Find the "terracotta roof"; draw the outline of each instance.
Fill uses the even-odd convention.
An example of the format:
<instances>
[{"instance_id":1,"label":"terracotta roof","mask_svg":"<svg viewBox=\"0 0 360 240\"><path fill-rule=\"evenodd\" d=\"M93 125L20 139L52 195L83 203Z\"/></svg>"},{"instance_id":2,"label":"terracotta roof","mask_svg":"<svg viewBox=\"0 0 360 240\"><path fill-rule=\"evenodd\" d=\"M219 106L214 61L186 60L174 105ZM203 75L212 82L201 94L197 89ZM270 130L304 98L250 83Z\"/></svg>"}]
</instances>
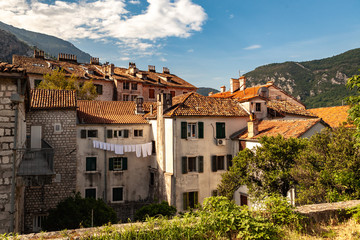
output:
<instances>
[{"instance_id":1,"label":"terracotta roof","mask_svg":"<svg viewBox=\"0 0 360 240\"><path fill-rule=\"evenodd\" d=\"M110 69L110 65L83 64L71 62L47 59L13 55L13 63L18 64L22 67L25 68L28 73L44 75L52 72L52 70L58 68L63 69L68 76L73 74L79 78L109 81L113 81L113 79L124 81L130 81L139 82L146 84L154 85L158 87L169 87L190 88L190 90L196 90L197 88L193 85L187 82L181 78L173 74L144 71L139 70L136 76L129 74L129 69L118 67L114 67L114 74L107 78L106 79L107 69ZM139 77L142 74L147 76L143 78Z\"/></svg>"},{"instance_id":2,"label":"terracotta roof","mask_svg":"<svg viewBox=\"0 0 360 240\"><path fill-rule=\"evenodd\" d=\"M233 93L229 92L231 91L217 93L212 95L211 96L211 97L218 98L231 98L240 100L245 99L249 99L258 96L258 90L262 87L268 87L272 85L273 84L265 84L267 85L262 85L251 87L246 88L243 90L238 90Z\"/></svg>"},{"instance_id":3,"label":"terracotta roof","mask_svg":"<svg viewBox=\"0 0 360 240\"><path fill-rule=\"evenodd\" d=\"M1 62L0 60L0 72L3 73L25 73L25 69L20 67L17 65L10 64L6 62Z\"/></svg>"},{"instance_id":4,"label":"terracotta roof","mask_svg":"<svg viewBox=\"0 0 360 240\"><path fill-rule=\"evenodd\" d=\"M348 111L350 107L347 104L346 106L342 106L328 107L321 108L309 109L310 112L321 118L332 127L338 127L344 123L347 122L348 115ZM350 127L354 126L351 124L344 125L348 127Z\"/></svg>"},{"instance_id":5,"label":"terracotta roof","mask_svg":"<svg viewBox=\"0 0 360 240\"><path fill-rule=\"evenodd\" d=\"M136 106L135 102L129 101L96 101L78 100L78 118L80 123L85 124L145 124L149 122L144 118L144 115L139 114L135 114L135 110ZM155 105L155 103L144 102L144 111L146 112L150 110L150 105Z\"/></svg>"},{"instance_id":6,"label":"terracotta roof","mask_svg":"<svg viewBox=\"0 0 360 240\"><path fill-rule=\"evenodd\" d=\"M76 94L74 90L59 90L39 89L32 89L30 93L30 108L34 110L51 109L67 109L76 108Z\"/></svg>"},{"instance_id":7,"label":"terracotta roof","mask_svg":"<svg viewBox=\"0 0 360 240\"><path fill-rule=\"evenodd\" d=\"M245 139L257 139L263 136L276 136L279 134L287 138L293 137L294 138L299 138L317 123L321 122L320 117L315 119L308 119L286 120L263 120L258 123L258 129L259 133L255 136L251 138L248 138L248 132L245 128L240 134L235 137Z\"/></svg>"},{"instance_id":8,"label":"terracotta roof","mask_svg":"<svg viewBox=\"0 0 360 240\"><path fill-rule=\"evenodd\" d=\"M165 116L223 116L228 117L248 116L248 115L238 102L231 99L213 98L201 95L192 91L191 93L180 95L173 98L173 105L165 114Z\"/></svg>"},{"instance_id":9,"label":"terracotta roof","mask_svg":"<svg viewBox=\"0 0 360 240\"><path fill-rule=\"evenodd\" d=\"M271 100L267 102L267 108L275 111L281 114L289 114L302 116L311 117L317 117L317 116L308 110L298 106L288 101L284 100Z\"/></svg>"}]
</instances>

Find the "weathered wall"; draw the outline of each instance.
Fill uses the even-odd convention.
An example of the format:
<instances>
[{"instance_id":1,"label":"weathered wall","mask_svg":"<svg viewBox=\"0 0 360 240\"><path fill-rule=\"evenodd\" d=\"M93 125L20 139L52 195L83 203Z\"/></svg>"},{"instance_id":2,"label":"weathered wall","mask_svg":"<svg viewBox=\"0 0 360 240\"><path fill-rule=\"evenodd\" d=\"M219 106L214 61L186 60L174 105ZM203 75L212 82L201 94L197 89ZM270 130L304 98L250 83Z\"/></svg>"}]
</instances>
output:
<instances>
[{"instance_id":1,"label":"weathered wall","mask_svg":"<svg viewBox=\"0 0 360 240\"><path fill-rule=\"evenodd\" d=\"M69 196L71 196L76 189L76 152L77 148L76 143L76 110L47 110L42 111L32 111L28 113L26 117L27 129L27 134L30 135L30 126L42 126L42 138L50 144L54 149L54 170L55 176L52 176L51 183L40 186L27 186L25 189L25 196L24 201L25 207L24 230L26 232L31 232L32 230L34 216L41 215L46 215L48 210L55 207L59 201ZM62 128L62 132L57 134L54 133L54 123L61 123Z\"/></svg>"}]
</instances>

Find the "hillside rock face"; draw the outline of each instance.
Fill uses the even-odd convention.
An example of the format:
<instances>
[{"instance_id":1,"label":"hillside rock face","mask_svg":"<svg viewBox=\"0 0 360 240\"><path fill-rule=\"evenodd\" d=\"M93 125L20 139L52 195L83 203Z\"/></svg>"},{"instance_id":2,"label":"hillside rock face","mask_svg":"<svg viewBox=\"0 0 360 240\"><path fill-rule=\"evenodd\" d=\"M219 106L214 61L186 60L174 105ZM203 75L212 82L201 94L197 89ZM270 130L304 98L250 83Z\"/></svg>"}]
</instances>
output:
<instances>
[{"instance_id":1,"label":"hillside rock face","mask_svg":"<svg viewBox=\"0 0 360 240\"><path fill-rule=\"evenodd\" d=\"M9 62L7 63L12 63L12 55L15 54L27 56L31 56L32 52L32 50L28 45L21 41L20 41L12 34L2 30L0 30L0 44L1 48L0 55L0 61Z\"/></svg>"},{"instance_id":2,"label":"hillside rock face","mask_svg":"<svg viewBox=\"0 0 360 240\"><path fill-rule=\"evenodd\" d=\"M359 74L360 62L360 49L355 49L336 56L319 60L304 62L287 62L283 63L266 65L259 67L245 75L247 78L247 85L251 86L260 84L264 84L268 81L272 81L281 88L294 96L305 104L309 108L341 105L345 103L344 98L355 93L346 89L345 85L348 78L355 74Z\"/></svg>"}]
</instances>

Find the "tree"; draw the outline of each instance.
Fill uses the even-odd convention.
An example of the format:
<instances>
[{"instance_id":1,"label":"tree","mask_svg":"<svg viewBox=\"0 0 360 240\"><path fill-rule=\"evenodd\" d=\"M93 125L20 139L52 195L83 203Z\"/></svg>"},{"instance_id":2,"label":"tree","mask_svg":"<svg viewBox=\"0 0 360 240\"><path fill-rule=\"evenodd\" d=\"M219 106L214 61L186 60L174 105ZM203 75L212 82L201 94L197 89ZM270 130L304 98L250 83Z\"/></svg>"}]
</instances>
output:
<instances>
[{"instance_id":1,"label":"tree","mask_svg":"<svg viewBox=\"0 0 360 240\"><path fill-rule=\"evenodd\" d=\"M310 139L307 148L303 150L296 160L296 166L291 173L297 183L298 197L297 204L308 204L339 201L360 198L360 149L356 147L354 134L355 130L350 128L340 127L335 129L326 128L319 134L313 135Z\"/></svg>"},{"instance_id":2,"label":"tree","mask_svg":"<svg viewBox=\"0 0 360 240\"><path fill-rule=\"evenodd\" d=\"M111 207L107 206L103 200L99 199L97 200L93 198L82 198L78 192L74 196L66 198L66 199L58 203L55 209L51 209L49 212L49 216L46 219L44 223L43 230L52 231L67 229L75 229L81 227L92 227L92 217L93 219L93 226L101 226L109 222L116 223L117 219L115 211Z\"/></svg>"},{"instance_id":3,"label":"tree","mask_svg":"<svg viewBox=\"0 0 360 240\"><path fill-rule=\"evenodd\" d=\"M219 186L219 193L228 197L228 198L232 198L234 191L242 185L247 185L250 194L254 197L259 197L265 194L279 194L286 197L288 191L294 186L295 182L290 172L295 164L295 160L300 152L306 147L306 140L293 138L286 139L280 135L274 137L263 137L258 141L261 145L254 151L247 149L242 150L233 160L233 165L227 173L223 174L221 182Z\"/></svg>"},{"instance_id":4,"label":"tree","mask_svg":"<svg viewBox=\"0 0 360 240\"><path fill-rule=\"evenodd\" d=\"M357 128L355 135L357 139L358 143L359 146L360 144L360 75L355 75L350 78L349 78L347 82L347 86L349 89L356 90L358 94L357 95L348 97L347 100L350 105L349 115L349 119L352 120Z\"/></svg>"},{"instance_id":5,"label":"tree","mask_svg":"<svg viewBox=\"0 0 360 240\"><path fill-rule=\"evenodd\" d=\"M84 83L80 83L75 75L72 75L68 78L63 70L57 69L52 71L52 73L44 75L44 79L38 86L39 89L47 89L70 90L76 90L77 96L78 99L87 100L94 100L97 96L96 88L90 79L90 81L85 81Z\"/></svg>"}]
</instances>

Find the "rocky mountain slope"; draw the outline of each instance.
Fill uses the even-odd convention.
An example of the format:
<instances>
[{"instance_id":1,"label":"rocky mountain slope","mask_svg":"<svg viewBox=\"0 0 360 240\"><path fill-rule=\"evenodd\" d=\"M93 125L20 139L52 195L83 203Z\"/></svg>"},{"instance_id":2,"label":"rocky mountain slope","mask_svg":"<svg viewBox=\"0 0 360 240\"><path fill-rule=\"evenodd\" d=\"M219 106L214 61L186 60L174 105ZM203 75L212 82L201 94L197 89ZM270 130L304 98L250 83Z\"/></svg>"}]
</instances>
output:
<instances>
[{"instance_id":1,"label":"rocky mountain slope","mask_svg":"<svg viewBox=\"0 0 360 240\"><path fill-rule=\"evenodd\" d=\"M274 81L276 85L298 98L301 101L309 108L342 105L344 98L355 93L346 89L345 85L347 78L355 74L359 74L360 62L360 49L354 49L332 57L323 59L303 62L291 62L277 63L261 66L252 71L244 75L247 77L247 85L251 86L259 84L263 84L269 81Z\"/></svg>"},{"instance_id":2,"label":"rocky mountain slope","mask_svg":"<svg viewBox=\"0 0 360 240\"><path fill-rule=\"evenodd\" d=\"M12 34L17 37L17 41L21 41L32 47L36 47L44 51L51 56L56 57L58 56L58 53L64 53L73 54L77 56L78 63L79 62L85 63L90 61L90 55L82 51L69 42L53 36L48 35L17 28L6 24L0 21L0 30L2 30ZM21 52L15 54L23 55ZM2 55L4 49L0 51ZM6 61L4 59L0 58L0 60Z\"/></svg>"},{"instance_id":3,"label":"rocky mountain slope","mask_svg":"<svg viewBox=\"0 0 360 240\"><path fill-rule=\"evenodd\" d=\"M0 61L4 61L10 63L12 62L12 55L15 54L27 56L31 56L32 50L30 46L29 46L25 43L19 40L12 34L8 32L4 31L0 29L0 44L1 48L0 53Z\"/></svg>"}]
</instances>

